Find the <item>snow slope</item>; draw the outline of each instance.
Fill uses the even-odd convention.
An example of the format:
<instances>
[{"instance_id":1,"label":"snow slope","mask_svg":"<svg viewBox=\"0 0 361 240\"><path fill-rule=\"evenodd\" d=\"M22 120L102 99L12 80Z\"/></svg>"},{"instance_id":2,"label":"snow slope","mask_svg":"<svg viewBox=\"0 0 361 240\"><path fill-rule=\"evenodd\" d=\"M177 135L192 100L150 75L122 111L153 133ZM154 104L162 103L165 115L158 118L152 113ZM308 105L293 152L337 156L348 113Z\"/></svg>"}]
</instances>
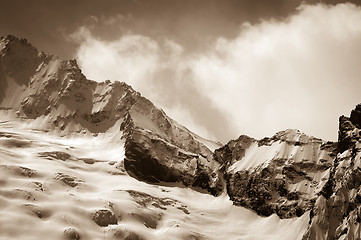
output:
<instances>
[{"instance_id":1,"label":"snow slope","mask_svg":"<svg viewBox=\"0 0 361 240\"><path fill-rule=\"evenodd\" d=\"M308 224L308 214L304 214L301 218L295 218L280 220L277 216L261 217L246 209L234 206L225 194L217 197L197 192L188 188L153 185L139 181L129 176L123 169L124 151L123 142L115 141L111 131L94 136L81 133L66 137L61 137L55 132L46 132L32 127L32 122L15 120L11 115L1 110L0 138L0 239L43 239L45 235L47 239L220 239L300 239Z\"/></svg>"}]
</instances>

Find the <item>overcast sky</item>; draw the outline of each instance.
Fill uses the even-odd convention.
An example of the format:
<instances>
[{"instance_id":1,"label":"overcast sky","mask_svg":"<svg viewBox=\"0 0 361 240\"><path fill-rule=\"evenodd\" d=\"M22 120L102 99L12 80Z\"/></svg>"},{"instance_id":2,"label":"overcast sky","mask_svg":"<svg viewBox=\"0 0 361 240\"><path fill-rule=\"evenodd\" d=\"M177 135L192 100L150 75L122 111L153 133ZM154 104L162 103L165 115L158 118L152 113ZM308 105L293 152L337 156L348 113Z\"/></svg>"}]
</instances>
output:
<instances>
[{"instance_id":1,"label":"overcast sky","mask_svg":"<svg viewBox=\"0 0 361 240\"><path fill-rule=\"evenodd\" d=\"M347 115L361 100L361 9L357 4L357 0L345 4L340 1L321 1L275 0L252 1L248 0L146 0L120 1L80 0L76 1L42 0L2 0L0 10L0 35L12 34L26 38L38 49L68 59L76 58L84 73L90 79L101 81L108 79L127 82L180 123L204 137L224 142L244 134L257 138L272 136L275 132L289 128L296 128L308 134L328 140L337 140L338 118L342 114Z\"/></svg>"}]
</instances>

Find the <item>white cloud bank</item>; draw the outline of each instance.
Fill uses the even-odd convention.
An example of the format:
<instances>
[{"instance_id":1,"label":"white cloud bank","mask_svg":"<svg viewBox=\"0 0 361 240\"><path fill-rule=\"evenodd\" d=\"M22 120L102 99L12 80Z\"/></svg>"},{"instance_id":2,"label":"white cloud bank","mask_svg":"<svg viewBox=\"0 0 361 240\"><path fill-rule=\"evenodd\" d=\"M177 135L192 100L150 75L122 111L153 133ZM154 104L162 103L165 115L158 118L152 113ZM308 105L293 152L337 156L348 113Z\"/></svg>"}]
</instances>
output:
<instances>
[{"instance_id":1,"label":"white cloud bank","mask_svg":"<svg viewBox=\"0 0 361 240\"><path fill-rule=\"evenodd\" d=\"M272 135L276 132L288 128L295 128L318 137L333 140L337 138L338 120L339 114L349 114L350 110L361 101L361 9L351 4L341 4L334 6L319 5L301 6L296 14L282 21L271 20L255 25L245 24L240 27L238 36L232 40L220 37L213 42L207 50L199 53L189 53L174 41L167 39L156 40L145 36L128 34L114 41L108 42L96 37L84 26L72 36L81 43L76 56L83 71L88 78L102 81L106 79L125 81L151 100L179 122L200 134L223 142L244 134L259 138Z\"/></svg>"}]
</instances>

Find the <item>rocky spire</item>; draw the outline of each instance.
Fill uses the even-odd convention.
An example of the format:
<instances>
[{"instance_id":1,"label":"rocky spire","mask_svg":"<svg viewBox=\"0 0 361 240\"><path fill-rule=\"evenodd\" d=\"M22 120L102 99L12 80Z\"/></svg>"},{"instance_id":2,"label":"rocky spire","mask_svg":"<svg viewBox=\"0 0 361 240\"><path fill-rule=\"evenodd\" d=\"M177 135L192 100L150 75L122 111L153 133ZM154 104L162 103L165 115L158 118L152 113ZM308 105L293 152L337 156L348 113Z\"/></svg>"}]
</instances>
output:
<instances>
[{"instance_id":1,"label":"rocky spire","mask_svg":"<svg viewBox=\"0 0 361 240\"><path fill-rule=\"evenodd\" d=\"M360 230L361 216L361 153L360 149L361 139L360 135L361 129L361 105L357 105L351 113L350 117L342 116L339 119L339 139L337 149L338 153L333 163L327 182L322 189L321 194L317 199L315 205L312 209L310 216L310 227L302 239L360 239L358 228Z\"/></svg>"}]
</instances>

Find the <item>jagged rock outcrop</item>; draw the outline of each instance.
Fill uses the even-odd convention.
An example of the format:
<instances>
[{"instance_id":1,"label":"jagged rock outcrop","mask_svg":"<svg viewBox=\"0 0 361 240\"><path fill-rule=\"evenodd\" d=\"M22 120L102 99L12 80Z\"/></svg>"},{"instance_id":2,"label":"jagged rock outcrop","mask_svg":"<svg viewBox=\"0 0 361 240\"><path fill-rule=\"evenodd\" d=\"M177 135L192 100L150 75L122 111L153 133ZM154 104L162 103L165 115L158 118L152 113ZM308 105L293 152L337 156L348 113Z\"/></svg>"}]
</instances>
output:
<instances>
[{"instance_id":1,"label":"jagged rock outcrop","mask_svg":"<svg viewBox=\"0 0 361 240\"><path fill-rule=\"evenodd\" d=\"M361 186L361 130L361 105L357 105L351 113L350 117L341 116L339 120L339 135L337 152L337 156L332 166L328 180L316 202L310 216L310 226L303 239L361 239Z\"/></svg>"},{"instance_id":2,"label":"jagged rock outcrop","mask_svg":"<svg viewBox=\"0 0 361 240\"><path fill-rule=\"evenodd\" d=\"M91 217L94 222L98 225L102 227L105 227L112 224L117 224L117 219L114 213L111 211L107 209L99 209L101 210L97 210L91 214Z\"/></svg>"},{"instance_id":3,"label":"jagged rock outcrop","mask_svg":"<svg viewBox=\"0 0 361 240\"><path fill-rule=\"evenodd\" d=\"M326 142L316 138L308 136L296 130L287 130L279 132L271 138L265 138L260 140L256 140L247 136L241 136L236 140L231 141L223 147L215 151L214 156L215 160L222 164L221 170L223 171L227 184L227 190L230 197L234 204L246 207L254 210L259 214L263 216L268 216L275 213L282 218L286 218L300 216L306 211L312 208L319 193L327 180L332 163L335 156L336 144L331 142Z\"/></svg>"},{"instance_id":4,"label":"jagged rock outcrop","mask_svg":"<svg viewBox=\"0 0 361 240\"><path fill-rule=\"evenodd\" d=\"M218 164L212 160L212 153L204 144L197 140L196 136L167 116L162 110L158 109L147 99L140 97L127 113L127 114L120 128L124 131L126 156L124 163L125 169L132 175L144 181L157 183L166 182L181 182L186 186L199 187L208 191L214 195L221 193L223 189L222 181L218 173Z\"/></svg>"},{"instance_id":5,"label":"jagged rock outcrop","mask_svg":"<svg viewBox=\"0 0 361 240\"><path fill-rule=\"evenodd\" d=\"M167 116L164 112L123 82L98 82L87 79L82 73L75 60L65 61L54 56L39 52L24 39L19 39L13 36L9 36L0 38L0 109L13 109L22 117L37 120L42 128L57 129L65 133L91 133L96 134L111 131L119 131L119 143L125 142L125 154L124 167L131 176L150 183L179 182L186 186L199 187L217 196L223 189L222 181L218 171L218 163L213 161L212 151L206 147L207 141L199 137Z\"/></svg>"}]
</instances>

